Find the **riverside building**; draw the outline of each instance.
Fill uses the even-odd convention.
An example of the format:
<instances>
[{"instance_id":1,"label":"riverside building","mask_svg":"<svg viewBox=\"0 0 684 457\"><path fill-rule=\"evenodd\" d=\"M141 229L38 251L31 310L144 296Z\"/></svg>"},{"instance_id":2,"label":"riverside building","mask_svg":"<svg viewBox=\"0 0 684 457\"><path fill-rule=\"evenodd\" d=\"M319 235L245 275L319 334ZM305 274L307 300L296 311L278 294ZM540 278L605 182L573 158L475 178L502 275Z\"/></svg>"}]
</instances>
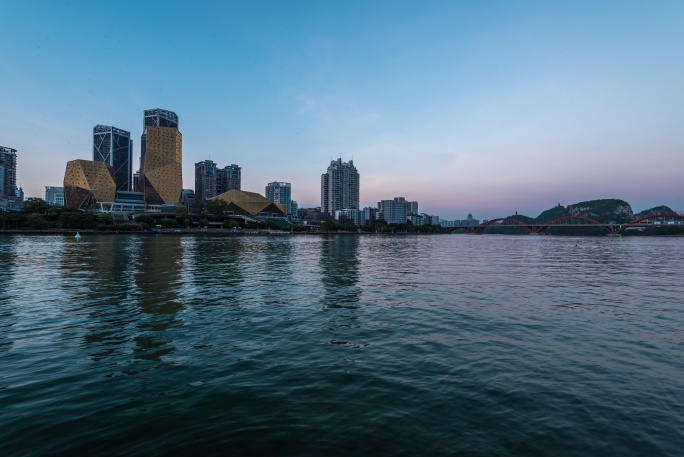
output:
<instances>
[{"instance_id":1,"label":"riverside building","mask_svg":"<svg viewBox=\"0 0 684 457\"><path fill-rule=\"evenodd\" d=\"M182 190L182 136L178 129L178 116L174 112L161 109L144 110L144 131L141 138L141 160L138 190L143 193L145 205L176 204L180 202Z\"/></svg>"},{"instance_id":2,"label":"riverside building","mask_svg":"<svg viewBox=\"0 0 684 457\"><path fill-rule=\"evenodd\" d=\"M241 167L235 164L231 164L221 169L217 169L216 175L217 183L217 194L225 193L231 190L241 190Z\"/></svg>"},{"instance_id":3,"label":"riverside building","mask_svg":"<svg viewBox=\"0 0 684 457\"><path fill-rule=\"evenodd\" d=\"M79 209L91 207L101 202L114 202L116 195L116 183L113 167L105 163L78 159L67 162L63 184L64 192L64 203L66 207Z\"/></svg>"},{"instance_id":4,"label":"riverside building","mask_svg":"<svg viewBox=\"0 0 684 457\"><path fill-rule=\"evenodd\" d=\"M8 147L0 146L0 196L5 197L16 197L16 178L17 158L16 154L17 150Z\"/></svg>"},{"instance_id":5,"label":"riverside building","mask_svg":"<svg viewBox=\"0 0 684 457\"><path fill-rule=\"evenodd\" d=\"M0 210L16 210L20 209L23 199L23 190L16 187L17 161L17 150L9 147L0 146Z\"/></svg>"},{"instance_id":6,"label":"riverside building","mask_svg":"<svg viewBox=\"0 0 684 457\"><path fill-rule=\"evenodd\" d=\"M359 174L352 160L343 163L341 158L336 160L331 161L326 173L322 174L321 179L321 211L334 216L336 211L347 209L359 210L360 180Z\"/></svg>"},{"instance_id":7,"label":"riverside building","mask_svg":"<svg viewBox=\"0 0 684 457\"><path fill-rule=\"evenodd\" d=\"M53 206L64 206L64 187L50 186L45 186L45 202Z\"/></svg>"},{"instance_id":8,"label":"riverside building","mask_svg":"<svg viewBox=\"0 0 684 457\"><path fill-rule=\"evenodd\" d=\"M271 182L266 185L265 190L265 197L273 202L283 204L287 209L288 215L296 215L296 208L293 213L291 195L291 183L283 182Z\"/></svg>"},{"instance_id":9,"label":"riverside building","mask_svg":"<svg viewBox=\"0 0 684 457\"><path fill-rule=\"evenodd\" d=\"M128 192L132 191L132 160L133 142L130 137L130 132L112 126L96 125L93 129L93 161L100 162L110 165L114 170L117 191Z\"/></svg>"},{"instance_id":10,"label":"riverside building","mask_svg":"<svg viewBox=\"0 0 684 457\"><path fill-rule=\"evenodd\" d=\"M378 203L378 212L387 223L394 224L404 224L410 219L409 216L414 214L418 215L418 202L409 202L403 197L396 197L392 200L383 200Z\"/></svg>"},{"instance_id":11,"label":"riverside building","mask_svg":"<svg viewBox=\"0 0 684 457\"><path fill-rule=\"evenodd\" d=\"M198 202L206 201L231 190L241 190L241 167L235 164L220 168L211 160L205 160L195 164L195 197Z\"/></svg>"}]
</instances>

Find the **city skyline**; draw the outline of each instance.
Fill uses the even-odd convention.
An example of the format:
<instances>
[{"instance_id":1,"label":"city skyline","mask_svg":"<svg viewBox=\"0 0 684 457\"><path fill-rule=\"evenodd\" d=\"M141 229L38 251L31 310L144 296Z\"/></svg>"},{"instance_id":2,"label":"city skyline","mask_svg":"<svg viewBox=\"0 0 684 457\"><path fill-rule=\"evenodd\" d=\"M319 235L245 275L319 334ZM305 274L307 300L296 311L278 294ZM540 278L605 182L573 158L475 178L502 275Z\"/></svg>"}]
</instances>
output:
<instances>
[{"instance_id":1,"label":"city skyline","mask_svg":"<svg viewBox=\"0 0 684 457\"><path fill-rule=\"evenodd\" d=\"M319 206L321 166L336 158L353 159L363 177L360 208L400 195L420 202L422 211L448 219L462 219L468 212L485 219L518 213L534 216L552 206L602 198L624 198L637 211L661 204L684 210L684 183L679 174L684 165L682 64L677 45L683 41L684 4L666 1L646 4L635 2L542 2L473 4L392 2L329 4L303 2L224 5L210 2L200 8L174 2L138 4L135 16L123 7L96 21L97 10L76 2L31 8L22 3L4 2L0 7L2 17L11 17L3 34L14 38L9 46L0 47L0 84L7 89L0 111L0 144L17 150L17 183L29 197L43 197L45 186L60 186L66 161L92 157L94 125L116 126L136 137L141 134L140 112L151 107L169 108L183 118L183 188L194 189L194 164L203 160L241 164L243 189L259 192L274 176L291 183L300 207ZM150 49L139 45L173 31L175 46ZM103 51L113 58L106 63L82 57ZM134 141L133 170L137 170L141 146Z\"/></svg>"}]
</instances>

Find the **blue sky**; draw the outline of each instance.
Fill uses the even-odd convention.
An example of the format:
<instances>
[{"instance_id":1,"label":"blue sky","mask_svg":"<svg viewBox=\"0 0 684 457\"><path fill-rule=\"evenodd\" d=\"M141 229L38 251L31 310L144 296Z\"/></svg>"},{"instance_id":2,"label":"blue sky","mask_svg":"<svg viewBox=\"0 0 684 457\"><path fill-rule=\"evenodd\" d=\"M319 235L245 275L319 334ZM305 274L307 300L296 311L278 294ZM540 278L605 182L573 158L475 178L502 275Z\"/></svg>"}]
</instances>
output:
<instances>
[{"instance_id":1,"label":"blue sky","mask_svg":"<svg viewBox=\"0 0 684 457\"><path fill-rule=\"evenodd\" d=\"M550 207L598 198L624 198L638 211L661 203L684 211L684 1L509 1L398 1L142 2L20 1L0 0L0 94L0 144L18 149L18 178L27 195L43 197L45 185L61 185L67 160L92 157L92 127L97 124L113 125L131 131L138 161L143 110L160 107L178 113L183 140L183 187L194 188L194 162L210 158L222 166L232 163L242 165L243 189L263 193L266 182L291 181L293 198L303 207L320 205L320 176L333 158L352 159L361 174L361 206L374 206L378 200L402 196L419 202L421 211L447 218L492 218L517 212L533 216Z\"/></svg>"}]
</instances>

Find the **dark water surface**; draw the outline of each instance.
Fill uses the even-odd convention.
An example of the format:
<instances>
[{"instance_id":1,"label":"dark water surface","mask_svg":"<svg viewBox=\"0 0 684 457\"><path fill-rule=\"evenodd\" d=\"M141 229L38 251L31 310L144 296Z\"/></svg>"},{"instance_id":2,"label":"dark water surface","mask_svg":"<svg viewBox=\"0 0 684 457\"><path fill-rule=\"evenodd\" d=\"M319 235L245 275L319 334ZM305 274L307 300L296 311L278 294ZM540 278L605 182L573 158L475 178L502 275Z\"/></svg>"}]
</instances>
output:
<instances>
[{"instance_id":1,"label":"dark water surface","mask_svg":"<svg viewBox=\"0 0 684 457\"><path fill-rule=\"evenodd\" d=\"M106 235L86 235L79 244L70 236L0 236L0 455L293 455L672 456L684 454L684 238L579 238L540 236L343 236L225 237Z\"/></svg>"}]
</instances>

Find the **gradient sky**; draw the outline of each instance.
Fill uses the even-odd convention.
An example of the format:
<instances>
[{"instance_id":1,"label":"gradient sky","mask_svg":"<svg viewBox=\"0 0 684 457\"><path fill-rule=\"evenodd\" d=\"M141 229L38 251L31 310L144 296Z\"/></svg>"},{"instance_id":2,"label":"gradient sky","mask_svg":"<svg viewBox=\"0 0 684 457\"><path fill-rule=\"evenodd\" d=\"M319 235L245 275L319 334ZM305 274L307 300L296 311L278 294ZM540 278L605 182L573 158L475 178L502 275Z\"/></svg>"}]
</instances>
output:
<instances>
[{"instance_id":1,"label":"gradient sky","mask_svg":"<svg viewBox=\"0 0 684 457\"><path fill-rule=\"evenodd\" d=\"M625 198L636 212L662 203L684 211L684 3L680 1L365 1L121 2L0 0L0 145L18 149L18 182L29 196L44 197L44 185L61 185L67 160L92 158L92 126L101 123L130 131L134 140L134 172L138 167L143 110L160 107L178 113L183 140L183 187L194 189L194 162L210 158L222 166L237 162L242 168L242 189L263 193L267 181L291 181L293 197L301 207L320 206L320 177L333 158L353 159L361 176L361 206L375 206L378 200L402 196L419 202L419 210L448 219L462 219L470 212L480 220L519 212L533 217L553 206L600 198Z\"/></svg>"}]
</instances>

